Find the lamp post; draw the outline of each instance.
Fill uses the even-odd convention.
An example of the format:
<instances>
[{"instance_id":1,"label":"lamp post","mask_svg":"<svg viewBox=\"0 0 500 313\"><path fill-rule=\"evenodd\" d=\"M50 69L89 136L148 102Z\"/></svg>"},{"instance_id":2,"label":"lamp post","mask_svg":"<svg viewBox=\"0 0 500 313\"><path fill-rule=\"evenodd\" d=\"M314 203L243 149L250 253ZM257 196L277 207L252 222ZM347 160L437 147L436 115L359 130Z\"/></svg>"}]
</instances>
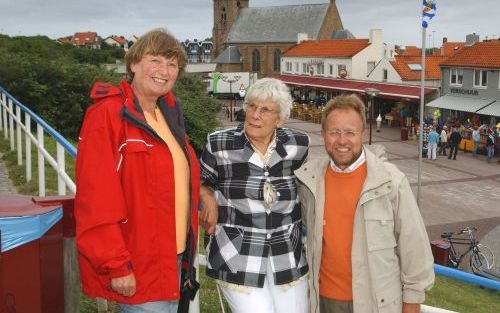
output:
<instances>
[{"instance_id":1,"label":"lamp post","mask_svg":"<svg viewBox=\"0 0 500 313\"><path fill-rule=\"evenodd\" d=\"M242 77L239 75L235 75L231 77L230 77L226 75L222 75L221 79L225 82L230 84L230 96L230 111L229 113L230 117L230 121L233 122L233 102L234 96L232 92L232 84L238 81Z\"/></svg>"},{"instance_id":2,"label":"lamp post","mask_svg":"<svg viewBox=\"0 0 500 313\"><path fill-rule=\"evenodd\" d=\"M369 97L368 107L369 111L369 145L373 144L372 143L372 133L373 115L373 106L374 98L378 95L380 91L376 89L372 88L367 88L366 87L365 92Z\"/></svg>"}]
</instances>

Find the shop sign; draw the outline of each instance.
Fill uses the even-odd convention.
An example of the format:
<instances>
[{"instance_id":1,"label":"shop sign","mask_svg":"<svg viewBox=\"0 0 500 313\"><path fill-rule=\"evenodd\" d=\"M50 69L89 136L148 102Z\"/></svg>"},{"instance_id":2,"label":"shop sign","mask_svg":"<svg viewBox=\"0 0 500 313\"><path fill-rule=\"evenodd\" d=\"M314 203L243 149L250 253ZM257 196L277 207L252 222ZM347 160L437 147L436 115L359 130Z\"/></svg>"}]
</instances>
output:
<instances>
[{"instance_id":1,"label":"shop sign","mask_svg":"<svg viewBox=\"0 0 500 313\"><path fill-rule=\"evenodd\" d=\"M450 88L450 92L456 94L470 95L474 95L477 96L478 94L478 90L463 89L457 88Z\"/></svg>"}]
</instances>

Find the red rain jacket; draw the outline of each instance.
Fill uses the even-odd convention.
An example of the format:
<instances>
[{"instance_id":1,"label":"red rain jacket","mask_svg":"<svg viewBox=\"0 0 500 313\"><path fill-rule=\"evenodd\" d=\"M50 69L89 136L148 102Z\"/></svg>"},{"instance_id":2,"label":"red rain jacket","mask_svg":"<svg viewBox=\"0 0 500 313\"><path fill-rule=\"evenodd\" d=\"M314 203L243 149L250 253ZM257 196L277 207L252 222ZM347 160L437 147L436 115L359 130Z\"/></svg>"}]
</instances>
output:
<instances>
[{"instance_id":1,"label":"red rain jacket","mask_svg":"<svg viewBox=\"0 0 500 313\"><path fill-rule=\"evenodd\" d=\"M119 89L107 83L95 83L91 97L97 102L87 110L80 134L76 164L76 180L77 190L75 204L78 255L83 291L91 297L100 297L122 303L134 304L154 301L179 299L179 289L176 245L173 161L168 147L147 124L139 105L135 103L132 89L128 83L122 82ZM200 171L198 160L184 132L184 122L178 102L171 92L158 99L158 103L171 130L185 152L190 165L191 195L191 206L189 240L187 247L192 260L196 252ZM109 289L111 278L125 276L132 272L136 275L137 293L131 297L124 297Z\"/></svg>"}]
</instances>

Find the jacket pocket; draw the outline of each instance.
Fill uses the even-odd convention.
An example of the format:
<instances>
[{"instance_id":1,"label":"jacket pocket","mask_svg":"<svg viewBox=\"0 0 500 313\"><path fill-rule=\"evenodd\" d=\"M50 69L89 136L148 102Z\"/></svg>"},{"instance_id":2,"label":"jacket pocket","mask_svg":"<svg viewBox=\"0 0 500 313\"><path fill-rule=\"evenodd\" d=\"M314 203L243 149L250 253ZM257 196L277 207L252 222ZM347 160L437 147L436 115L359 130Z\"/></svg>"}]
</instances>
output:
<instances>
[{"instance_id":1,"label":"jacket pocket","mask_svg":"<svg viewBox=\"0 0 500 313\"><path fill-rule=\"evenodd\" d=\"M243 239L243 234L238 228L225 226L221 226L217 225L213 239L210 243L208 259L208 265L211 269L225 271L229 271L236 274L241 265L240 262L240 255Z\"/></svg>"},{"instance_id":2,"label":"jacket pocket","mask_svg":"<svg viewBox=\"0 0 500 313\"><path fill-rule=\"evenodd\" d=\"M400 284L391 284L391 286L383 289L376 293L376 298L378 310L379 313L400 313L402 310L402 290Z\"/></svg>"},{"instance_id":3,"label":"jacket pocket","mask_svg":"<svg viewBox=\"0 0 500 313\"><path fill-rule=\"evenodd\" d=\"M368 206L364 212L364 218L366 230L368 251L374 251L393 248L397 245L394 232L394 221L392 211L390 204L378 204L378 203L373 206ZM375 201L382 201L382 199L374 200Z\"/></svg>"}]
</instances>

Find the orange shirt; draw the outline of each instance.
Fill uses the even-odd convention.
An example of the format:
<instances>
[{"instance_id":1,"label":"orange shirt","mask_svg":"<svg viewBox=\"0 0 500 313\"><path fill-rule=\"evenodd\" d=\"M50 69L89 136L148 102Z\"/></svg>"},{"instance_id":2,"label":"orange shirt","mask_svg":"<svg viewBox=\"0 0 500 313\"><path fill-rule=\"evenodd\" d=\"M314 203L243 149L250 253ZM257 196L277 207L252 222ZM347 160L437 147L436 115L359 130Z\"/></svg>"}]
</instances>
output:
<instances>
[{"instance_id":1,"label":"orange shirt","mask_svg":"<svg viewBox=\"0 0 500 313\"><path fill-rule=\"evenodd\" d=\"M351 254L354 217L355 211L366 175L366 162L350 173L344 173L334 172L329 165L325 177L325 197L322 254L320 272L319 288L320 295L327 298L335 300L348 301L352 301L352 275Z\"/></svg>"},{"instance_id":2,"label":"orange shirt","mask_svg":"<svg viewBox=\"0 0 500 313\"><path fill-rule=\"evenodd\" d=\"M160 110L156 107L155 112L155 117L145 111L145 117L147 122L163 140L167 145L172 155L174 168L175 202L176 236L177 250L177 254L184 253L187 235L189 210L190 192L190 173L189 165L184 152L170 130Z\"/></svg>"}]
</instances>

